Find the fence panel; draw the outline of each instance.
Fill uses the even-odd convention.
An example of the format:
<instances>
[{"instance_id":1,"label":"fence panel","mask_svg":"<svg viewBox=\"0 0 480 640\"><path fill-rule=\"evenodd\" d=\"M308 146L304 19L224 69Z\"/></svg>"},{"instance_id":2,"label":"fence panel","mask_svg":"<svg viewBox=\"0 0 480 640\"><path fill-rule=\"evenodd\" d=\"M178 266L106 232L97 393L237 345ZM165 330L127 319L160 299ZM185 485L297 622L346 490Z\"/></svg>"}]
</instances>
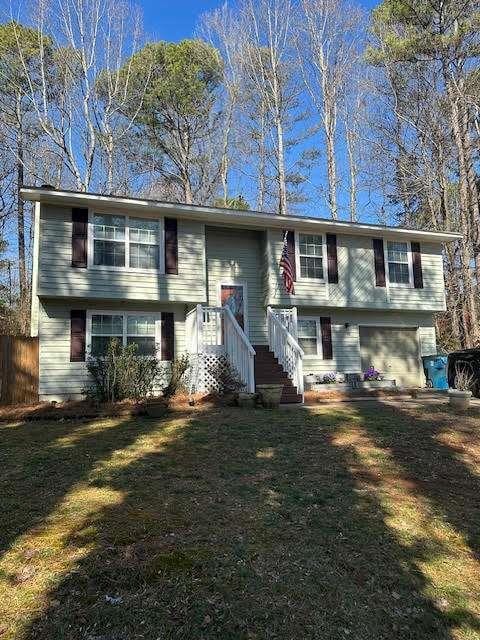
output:
<instances>
[{"instance_id":1,"label":"fence panel","mask_svg":"<svg viewBox=\"0 0 480 640\"><path fill-rule=\"evenodd\" d=\"M33 403L38 401L38 338L34 338L19 336L0 336L0 404L14 404Z\"/></svg>"}]
</instances>

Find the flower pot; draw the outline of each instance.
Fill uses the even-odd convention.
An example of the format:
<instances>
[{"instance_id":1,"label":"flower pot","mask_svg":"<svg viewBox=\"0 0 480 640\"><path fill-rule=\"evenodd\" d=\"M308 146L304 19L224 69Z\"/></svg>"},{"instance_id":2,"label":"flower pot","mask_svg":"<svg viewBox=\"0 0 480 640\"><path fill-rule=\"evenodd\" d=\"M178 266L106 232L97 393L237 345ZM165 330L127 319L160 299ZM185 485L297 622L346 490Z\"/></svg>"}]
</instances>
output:
<instances>
[{"instance_id":1,"label":"flower pot","mask_svg":"<svg viewBox=\"0 0 480 640\"><path fill-rule=\"evenodd\" d=\"M242 408L252 408L255 406L257 394L244 392L239 392L238 397L238 406Z\"/></svg>"},{"instance_id":2,"label":"flower pot","mask_svg":"<svg viewBox=\"0 0 480 640\"><path fill-rule=\"evenodd\" d=\"M469 408L470 404L470 400L472 396L472 391L465 391L454 389L449 389L448 392L449 400L449 404L454 408L458 410L465 410Z\"/></svg>"},{"instance_id":3,"label":"flower pot","mask_svg":"<svg viewBox=\"0 0 480 640\"><path fill-rule=\"evenodd\" d=\"M317 383L317 376L313 374L308 374L304 376L304 382L307 384L313 384Z\"/></svg>"},{"instance_id":4,"label":"flower pot","mask_svg":"<svg viewBox=\"0 0 480 640\"><path fill-rule=\"evenodd\" d=\"M283 389L283 384L259 384L257 388L261 398L262 403L265 408L275 408L279 406Z\"/></svg>"}]
</instances>

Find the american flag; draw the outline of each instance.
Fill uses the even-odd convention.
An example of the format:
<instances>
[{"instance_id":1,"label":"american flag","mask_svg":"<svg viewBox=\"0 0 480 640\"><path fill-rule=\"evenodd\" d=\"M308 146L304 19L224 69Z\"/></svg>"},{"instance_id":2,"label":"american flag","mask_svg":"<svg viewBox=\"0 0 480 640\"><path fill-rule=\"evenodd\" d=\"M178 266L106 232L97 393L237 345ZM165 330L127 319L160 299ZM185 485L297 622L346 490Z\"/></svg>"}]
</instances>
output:
<instances>
[{"instance_id":1,"label":"american flag","mask_svg":"<svg viewBox=\"0 0 480 640\"><path fill-rule=\"evenodd\" d=\"M288 231L284 231L284 236L283 247L279 265L282 272L283 279L284 285L286 292L292 295L295 293L294 282L293 269L289 254L288 241Z\"/></svg>"}]
</instances>

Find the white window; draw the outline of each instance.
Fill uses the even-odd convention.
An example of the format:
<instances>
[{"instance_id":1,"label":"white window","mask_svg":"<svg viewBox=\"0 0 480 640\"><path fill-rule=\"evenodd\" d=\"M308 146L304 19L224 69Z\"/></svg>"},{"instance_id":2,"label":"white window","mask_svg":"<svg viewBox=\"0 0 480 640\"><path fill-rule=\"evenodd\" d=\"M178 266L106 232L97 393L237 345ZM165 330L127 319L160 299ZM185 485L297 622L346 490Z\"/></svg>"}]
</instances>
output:
<instances>
[{"instance_id":1,"label":"white window","mask_svg":"<svg viewBox=\"0 0 480 640\"><path fill-rule=\"evenodd\" d=\"M124 268L135 270L159 270L161 262L160 257L161 253L162 221L154 219L146 219L128 216L94 213L91 218L91 232L93 255L92 265L97 267Z\"/></svg>"},{"instance_id":2,"label":"white window","mask_svg":"<svg viewBox=\"0 0 480 640\"><path fill-rule=\"evenodd\" d=\"M156 319L154 315L129 315L127 318L127 325L126 338L127 344L137 344L137 353L140 355L155 355L156 343L155 327Z\"/></svg>"},{"instance_id":3,"label":"white window","mask_svg":"<svg viewBox=\"0 0 480 640\"><path fill-rule=\"evenodd\" d=\"M409 243L407 242L387 241L387 248L388 276L390 284L410 285L412 278L412 274L410 250Z\"/></svg>"},{"instance_id":4,"label":"white window","mask_svg":"<svg viewBox=\"0 0 480 640\"><path fill-rule=\"evenodd\" d=\"M121 216L107 215L95 215L93 221L94 255L94 265L113 266L118 267L125 266L125 248L126 230L125 217Z\"/></svg>"},{"instance_id":5,"label":"white window","mask_svg":"<svg viewBox=\"0 0 480 640\"><path fill-rule=\"evenodd\" d=\"M319 318L312 318L298 317L298 325L297 329L298 341L306 356L316 356L320 355L320 342L319 338L320 332L320 322Z\"/></svg>"},{"instance_id":6,"label":"white window","mask_svg":"<svg viewBox=\"0 0 480 640\"><path fill-rule=\"evenodd\" d=\"M110 341L115 338L123 344L123 315L96 314L91 316L91 354L96 356L105 354Z\"/></svg>"},{"instance_id":7,"label":"white window","mask_svg":"<svg viewBox=\"0 0 480 640\"><path fill-rule=\"evenodd\" d=\"M118 339L121 344L125 346L133 343L137 345L137 355L155 355L160 345L161 317L157 314L105 312L89 312L89 321L87 325L87 339L90 354L96 356L105 354L110 341L114 338Z\"/></svg>"},{"instance_id":8,"label":"white window","mask_svg":"<svg viewBox=\"0 0 480 640\"><path fill-rule=\"evenodd\" d=\"M324 280L324 266L323 262L324 248L323 237L320 235L311 235L299 234L298 248L299 252L300 274L301 278L320 280Z\"/></svg>"},{"instance_id":9,"label":"white window","mask_svg":"<svg viewBox=\"0 0 480 640\"><path fill-rule=\"evenodd\" d=\"M129 266L134 268L143 269L158 269L159 263L159 237L158 222L155 220L151 220L134 218L130 218L129 223Z\"/></svg>"}]
</instances>

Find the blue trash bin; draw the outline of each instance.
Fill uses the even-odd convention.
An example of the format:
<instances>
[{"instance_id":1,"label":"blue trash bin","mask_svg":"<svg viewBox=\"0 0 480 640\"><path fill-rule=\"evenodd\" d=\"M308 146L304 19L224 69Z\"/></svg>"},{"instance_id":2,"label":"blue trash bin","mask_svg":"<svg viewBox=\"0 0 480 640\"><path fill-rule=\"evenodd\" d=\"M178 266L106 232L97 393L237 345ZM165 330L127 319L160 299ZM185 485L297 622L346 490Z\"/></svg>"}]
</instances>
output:
<instances>
[{"instance_id":1,"label":"blue trash bin","mask_svg":"<svg viewBox=\"0 0 480 640\"><path fill-rule=\"evenodd\" d=\"M436 389L444 390L449 389L447 377L447 364L448 360L447 356L439 355L423 356L423 361L425 373L427 380L427 385Z\"/></svg>"}]
</instances>

